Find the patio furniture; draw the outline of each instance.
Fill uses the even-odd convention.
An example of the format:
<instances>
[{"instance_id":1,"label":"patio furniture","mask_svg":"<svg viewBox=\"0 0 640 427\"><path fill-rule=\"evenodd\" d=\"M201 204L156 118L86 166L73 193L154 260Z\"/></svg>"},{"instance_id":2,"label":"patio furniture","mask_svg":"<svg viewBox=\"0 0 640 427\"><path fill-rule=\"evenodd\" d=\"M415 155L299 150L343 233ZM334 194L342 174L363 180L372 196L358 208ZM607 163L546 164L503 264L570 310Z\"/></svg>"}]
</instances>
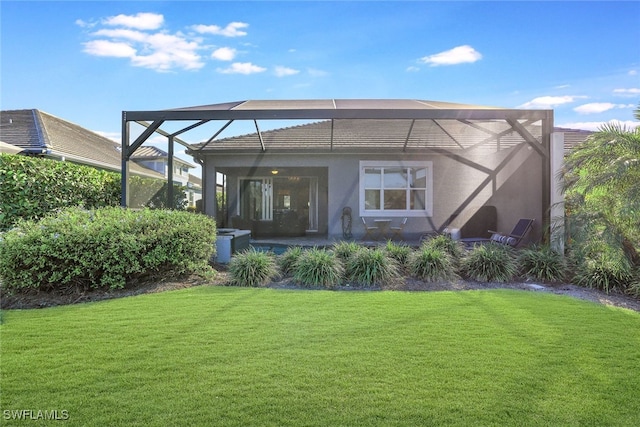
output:
<instances>
[{"instance_id":1,"label":"patio furniture","mask_svg":"<svg viewBox=\"0 0 640 427\"><path fill-rule=\"evenodd\" d=\"M460 240L467 245L472 245L476 243L480 243L493 242L508 245L513 247L517 246L531 229L534 221L533 219L523 218L517 222L511 233L506 234L491 230L487 230L491 233L491 238L464 238Z\"/></svg>"},{"instance_id":2,"label":"patio furniture","mask_svg":"<svg viewBox=\"0 0 640 427\"><path fill-rule=\"evenodd\" d=\"M390 230L392 234L391 238L398 237L398 239L403 240L403 236L402 233L405 226L408 220L407 216L406 218L405 216L398 226L393 226L389 227L389 231Z\"/></svg>"},{"instance_id":3,"label":"patio furniture","mask_svg":"<svg viewBox=\"0 0 640 427\"><path fill-rule=\"evenodd\" d=\"M374 227L367 225L366 221L363 216L361 218L362 222L364 226L365 232L363 239L364 241L369 235L369 237L374 238L373 234L372 233L376 232L380 229L378 227Z\"/></svg>"},{"instance_id":4,"label":"patio furniture","mask_svg":"<svg viewBox=\"0 0 640 427\"><path fill-rule=\"evenodd\" d=\"M391 219L375 219L374 222L379 230L379 237L385 239L389 238L388 237L388 232L389 226L391 222Z\"/></svg>"}]
</instances>

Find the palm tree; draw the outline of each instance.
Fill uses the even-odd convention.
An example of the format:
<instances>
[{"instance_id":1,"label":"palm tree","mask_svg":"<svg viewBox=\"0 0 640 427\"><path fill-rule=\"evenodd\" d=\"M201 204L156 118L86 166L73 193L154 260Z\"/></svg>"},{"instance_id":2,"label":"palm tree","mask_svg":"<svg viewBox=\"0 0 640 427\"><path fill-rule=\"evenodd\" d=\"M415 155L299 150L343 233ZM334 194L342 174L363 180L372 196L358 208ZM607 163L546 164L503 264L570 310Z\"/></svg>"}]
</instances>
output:
<instances>
[{"instance_id":1,"label":"palm tree","mask_svg":"<svg viewBox=\"0 0 640 427\"><path fill-rule=\"evenodd\" d=\"M594 239L600 244L604 242L622 249L631 263L640 267L640 127L631 129L623 125L609 123L603 126L583 143L578 146L567 156L562 176L564 178L567 216L571 225L571 232L576 244L583 244ZM634 116L640 119L640 107L634 111Z\"/></svg>"}]
</instances>

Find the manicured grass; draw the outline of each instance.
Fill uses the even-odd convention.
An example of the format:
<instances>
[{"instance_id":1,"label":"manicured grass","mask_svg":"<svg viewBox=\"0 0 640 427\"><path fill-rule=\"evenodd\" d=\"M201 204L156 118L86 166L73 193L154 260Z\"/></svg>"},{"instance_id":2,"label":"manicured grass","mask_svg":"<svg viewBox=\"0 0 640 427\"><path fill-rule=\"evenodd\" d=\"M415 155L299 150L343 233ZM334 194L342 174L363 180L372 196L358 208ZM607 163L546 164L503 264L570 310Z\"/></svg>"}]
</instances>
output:
<instances>
[{"instance_id":1,"label":"manicured grass","mask_svg":"<svg viewBox=\"0 0 640 427\"><path fill-rule=\"evenodd\" d=\"M96 303L39 310L5 312L1 329L1 410L66 410L69 416L68 425L107 426L250 426L413 426L417 425L640 426L640 313L547 294L507 290L424 293L388 292L344 292L215 287L201 287Z\"/></svg>"}]
</instances>

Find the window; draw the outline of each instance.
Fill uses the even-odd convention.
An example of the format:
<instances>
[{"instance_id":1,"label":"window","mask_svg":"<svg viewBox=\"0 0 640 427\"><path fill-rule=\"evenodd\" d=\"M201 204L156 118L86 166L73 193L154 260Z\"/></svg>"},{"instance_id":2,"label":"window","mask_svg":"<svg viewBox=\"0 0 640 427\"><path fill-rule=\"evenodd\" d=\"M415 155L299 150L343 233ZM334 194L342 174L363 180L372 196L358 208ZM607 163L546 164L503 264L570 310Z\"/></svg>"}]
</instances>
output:
<instances>
[{"instance_id":1,"label":"window","mask_svg":"<svg viewBox=\"0 0 640 427\"><path fill-rule=\"evenodd\" d=\"M360 161L360 211L365 215L406 216L431 216L432 208L431 198L432 190L432 162L418 162L414 161L402 162L390 162Z\"/></svg>"}]
</instances>

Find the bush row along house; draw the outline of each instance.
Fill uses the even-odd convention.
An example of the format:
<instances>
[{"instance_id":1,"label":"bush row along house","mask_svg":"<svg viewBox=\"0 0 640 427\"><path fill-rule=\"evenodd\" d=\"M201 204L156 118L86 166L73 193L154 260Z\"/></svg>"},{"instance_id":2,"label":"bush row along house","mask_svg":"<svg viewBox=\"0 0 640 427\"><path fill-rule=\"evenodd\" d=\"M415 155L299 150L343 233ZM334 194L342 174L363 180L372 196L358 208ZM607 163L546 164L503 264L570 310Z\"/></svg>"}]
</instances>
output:
<instances>
[{"instance_id":1,"label":"bush row along house","mask_svg":"<svg viewBox=\"0 0 640 427\"><path fill-rule=\"evenodd\" d=\"M72 123L37 109L26 109L24 110L4 110L0 112L0 138L2 151L72 162L115 172L121 172L121 145L110 139ZM145 146L140 148L132 160L131 173L138 176L166 180L168 176L168 153L154 146ZM188 206L196 207L196 202L202 198L202 179L189 173L195 166L176 157L174 165L173 182L186 188L187 192Z\"/></svg>"}]
</instances>

